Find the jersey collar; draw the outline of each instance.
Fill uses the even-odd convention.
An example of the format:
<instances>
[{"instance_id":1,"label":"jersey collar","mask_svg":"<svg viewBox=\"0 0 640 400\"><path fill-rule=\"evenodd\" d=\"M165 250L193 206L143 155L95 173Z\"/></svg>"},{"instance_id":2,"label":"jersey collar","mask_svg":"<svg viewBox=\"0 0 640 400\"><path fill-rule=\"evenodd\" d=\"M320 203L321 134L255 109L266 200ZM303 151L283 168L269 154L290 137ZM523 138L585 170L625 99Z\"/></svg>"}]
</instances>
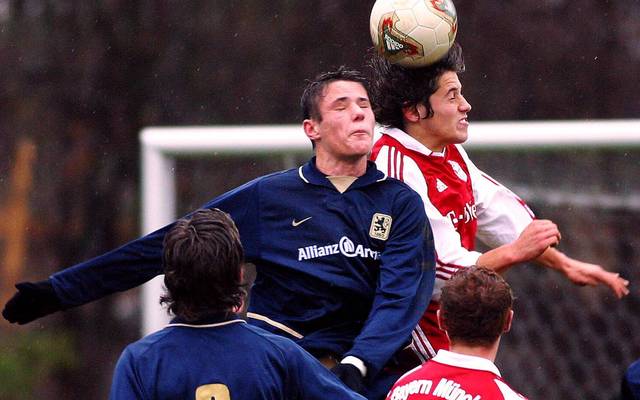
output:
<instances>
[{"instance_id":1,"label":"jersey collar","mask_svg":"<svg viewBox=\"0 0 640 400\"><path fill-rule=\"evenodd\" d=\"M314 156L305 164L298 168L298 176L306 183L327 187L336 190L332 183L327 178L324 174L317 169L316 164L316 157ZM354 183L346 190L348 191L354 188L366 186L385 180L388 177L383 172L379 171L374 163L370 161L367 161L367 167L364 175L358 177Z\"/></svg>"},{"instance_id":2,"label":"jersey collar","mask_svg":"<svg viewBox=\"0 0 640 400\"><path fill-rule=\"evenodd\" d=\"M407 133L397 128L387 127L382 132L398 141L403 146L408 149L429 156L433 156L444 157L446 148L441 152L434 152L429 149L413 137Z\"/></svg>"},{"instance_id":3,"label":"jersey collar","mask_svg":"<svg viewBox=\"0 0 640 400\"><path fill-rule=\"evenodd\" d=\"M199 319L195 321L187 321L179 317L173 318L168 326L178 326L201 327L206 327L226 325L232 323L244 322L237 314L233 313L226 313L216 313Z\"/></svg>"},{"instance_id":4,"label":"jersey collar","mask_svg":"<svg viewBox=\"0 0 640 400\"><path fill-rule=\"evenodd\" d=\"M493 362L485 358L474 356L457 353L440 349L432 360L439 363L457 367L486 371L491 372L498 376L501 376L500 372Z\"/></svg>"}]
</instances>

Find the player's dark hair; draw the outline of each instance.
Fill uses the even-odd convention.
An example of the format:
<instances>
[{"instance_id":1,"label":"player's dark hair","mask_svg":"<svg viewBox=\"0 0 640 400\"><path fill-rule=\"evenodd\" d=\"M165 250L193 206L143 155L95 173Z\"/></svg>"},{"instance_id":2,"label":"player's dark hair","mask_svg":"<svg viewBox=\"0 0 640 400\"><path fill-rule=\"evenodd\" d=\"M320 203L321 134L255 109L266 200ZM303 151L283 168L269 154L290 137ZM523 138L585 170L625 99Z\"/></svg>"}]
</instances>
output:
<instances>
[{"instance_id":1,"label":"player's dark hair","mask_svg":"<svg viewBox=\"0 0 640 400\"><path fill-rule=\"evenodd\" d=\"M471 345L490 346L498 339L504 330L509 311L512 307L514 298L510 286L500 275L491 270L481 267L471 267L459 270L443 287L440 300L440 313L445 328L451 340Z\"/></svg>"},{"instance_id":2,"label":"player's dark hair","mask_svg":"<svg viewBox=\"0 0 640 400\"><path fill-rule=\"evenodd\" d=\"M217 209L203 209L195 211L191 216L178 220L165 236L163 253L164 281L168 293L161 297L160 302L167 305L168 310L186 321L194 321L216 313L229 312L235 307L241 306L246 295L241 272L244 261L244 253L237 228L229 215Z\"/></svg>"},{"instance_id":3,"label":"player's dark hair","mask_svg":"<svg viewBox=\"0 0 640 400\"><path fill-rule=\"evenodd\" d=\"M402 108L415 106L421 103L428 109L425 118L433 117L433 111L429 101L430 96L437 91L439 78L447 71L452 71L458 73L464 72L465 68L461 46L455 42L446 55L434 64L419 68L407 68L391 63L383 57L372 51L368 64L371 77L370 95L377 123L402 129L404 129L403 115Z\"/></svg>"},{"instance_id":4,"label":"player's dark hair","mask_svg":"<svg viewBox=\"0 0 640 400\"><path fill-rule=\"evenodd\" d=\"M320 122L322 121L322 116L319 109L320 98L324 95L325 88L331 83L337 81L350 81L360 83L367 91L368 87L366 77L358 71L349 69L345 66L340 66L337 70L323 73L317 76L313 80L308 81L301 97L300 104L303 119L314 119Z\"/></svg>"}]
</instances>

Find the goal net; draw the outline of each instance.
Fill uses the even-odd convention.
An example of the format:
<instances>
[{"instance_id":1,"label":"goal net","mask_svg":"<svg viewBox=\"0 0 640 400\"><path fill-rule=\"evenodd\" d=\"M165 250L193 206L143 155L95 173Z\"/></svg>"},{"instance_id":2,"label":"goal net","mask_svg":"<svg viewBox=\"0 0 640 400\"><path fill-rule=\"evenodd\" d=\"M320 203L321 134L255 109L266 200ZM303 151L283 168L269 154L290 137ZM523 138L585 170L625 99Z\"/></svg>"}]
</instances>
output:
<instances>
[{"instance_id":1,"label":"goal net","mask_svg":"<svg viewBox=\"0 0 640 400\"><path fill-rule=\"evenodd\" d=\"M597 121L474 122L469 129L469 141L464 145L478 167L511 188L529 203L539 217L554 220L563 232L561 250L578 259L601 264L606 268L620 272L631 281L632 295L618 301L604 288L581 288L568 283L560 274L531 265L517 266L506 274L516 296L514 327L504 338L497 362L508 381L531 397L573 399L614 397L623 371L630 362L640 356L640 341L636 339L640 330L638 288L640 281L640 236L637 231L640 221L640 120L601 120ZM264 126L152 127L141 131L142 231L147 233L173 221L176 217L196 208L208 200L257 176L303 163L311 154L311 145L299 125ZM143 286L142 334L147 334L164 326L169 319L158 303L162 291L161 276Z\"/></svg>"}]
</instances>

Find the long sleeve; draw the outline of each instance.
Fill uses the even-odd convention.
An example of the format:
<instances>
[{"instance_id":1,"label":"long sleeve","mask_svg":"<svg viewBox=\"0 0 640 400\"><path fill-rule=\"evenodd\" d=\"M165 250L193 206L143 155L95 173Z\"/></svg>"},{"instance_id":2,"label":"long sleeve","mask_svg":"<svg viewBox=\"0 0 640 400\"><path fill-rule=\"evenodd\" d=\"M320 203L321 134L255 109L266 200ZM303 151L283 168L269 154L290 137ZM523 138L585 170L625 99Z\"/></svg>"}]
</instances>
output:
<instances>
[{"instance_id":1,"label":"long sleeve","mask_svg":"<svg viewBox=\"0 0 640 400\"><path fill-rule=\"evenodd\" d=\"M347 388L338 378L310 354L292 342L285 343L283 339L281 346L284 352L288 379L284 380L287 384L286 390L288 399L323 400L328 399L361 400L365 400L364 397Z\"/></svg>"},{"instance_id":2,"label":"long sleeve","mask_svg":"<svg viewBox=\"0 0 640 400\"><path fill-rule=\"evenodd\" d=\"M50 280L62 305L67 308L87 303L113 293L134 288L162 273L162 251L164 236L173 225L173 223L130 242L116 249L51 275ZM258 252L254 226L257 222L256 214L259 208L254 204L258 201L257 191L258 179L222 195L208 202L202 208L218 208L230 214L238 227L248 260Z\"/></svg>"},{"instance_id":3,"label":"long sleeve","mask_svg":"<svg viewBox=\"0 0 640 400\"><path fill-rule=\"evenodd\" d=\"M380 259L380 270L378 284L371 310L361 332L354 341L354 346L345 354L357 357L364 361L367 367L367 377L373 377L385 364L408 340L412 330L425 310L433 290L435 275L435 258L431 231L419 197L411 191L404 191L395 211L391 233Z\"/></svg>"},{"instance_id":4,"label":"long sleeve","mask_svg":"<svg viewBox=\"0 0 640 400\"><path fill-rule=\"evenodd\" d=\"M478 221L478 239L492 248L513 242L533 219L534 215L526 203L510 190L482 171L478 169L468 156L462 147L458 145L458 150L466 162L473 184L473 191L476 202L476 210Z\"/></svg>"}]
</instances>

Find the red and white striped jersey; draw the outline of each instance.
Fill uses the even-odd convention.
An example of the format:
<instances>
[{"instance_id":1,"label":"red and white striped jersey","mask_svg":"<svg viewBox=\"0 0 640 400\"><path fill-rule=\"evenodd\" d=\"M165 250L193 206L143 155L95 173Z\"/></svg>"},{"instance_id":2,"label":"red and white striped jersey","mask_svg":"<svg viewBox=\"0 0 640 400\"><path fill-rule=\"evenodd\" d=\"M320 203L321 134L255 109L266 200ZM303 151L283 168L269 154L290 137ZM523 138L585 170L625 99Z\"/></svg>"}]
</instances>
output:
<instances>
[{"instance_id":1,"label":"red and white striped jersey","mask_svg":"<svg viewBox=\"0 0 640 400\"><path fill-rule=\"evenodd\" d=\"M379 169L388 175L405 182L421 196L433 233L437 257L436 280L431 304L414 335L413 345L422 356L423 361L433 356L436 350L448 347L448 340L438 328L435 315L442 285L458 269L474 265L481 254L474 250L476 238L492 248L514 241L535 216L521 199L508 189L477 168L460 145L449 145L440 153L433 152L405 132L395 128L385 128L373 147L371 158L375 161Z\"/></svg>"},{"instance_id":2,"label":"red and white striped jersey","mask_svg":"<svg viewBox=\"0 0 640 400\"><path fill-rule=\"evenodd\" d=\"M492 361L484 358L456 353L444 350L440 350L434 358L421 366L403 375L394 385L387 396L386 400L427 400L431 399L502 400L525 400L526 398L512 389L502 378L499 371Z\"/></svg>"}]
</instances>

